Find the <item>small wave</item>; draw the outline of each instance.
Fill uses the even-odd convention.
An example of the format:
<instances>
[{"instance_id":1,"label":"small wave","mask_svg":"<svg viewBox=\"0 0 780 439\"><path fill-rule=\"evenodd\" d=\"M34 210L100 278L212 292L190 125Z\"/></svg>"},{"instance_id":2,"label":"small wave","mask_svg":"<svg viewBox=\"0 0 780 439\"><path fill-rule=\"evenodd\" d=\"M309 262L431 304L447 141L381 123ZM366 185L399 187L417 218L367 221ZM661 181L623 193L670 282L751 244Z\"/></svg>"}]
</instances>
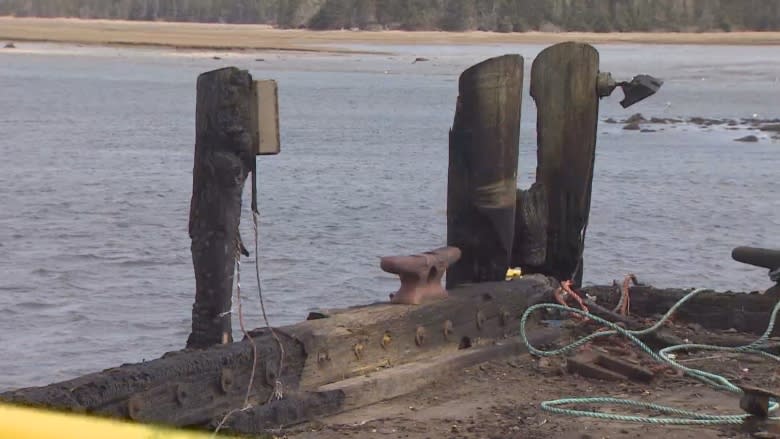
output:
<instances>
[{"instance_id":1,"label":"small wave","mask_svg":"<svg viewBox=\"0 0 780 439\"><path fill-rule=\"evenodd\" d=\"M36 275L34 276L49 277L55 276L61 273L55 271L44 268L38 268L31 271L31 274Z\"/></svg>"},{"instance_id":2,"label":"small wave","mask_svg":"<svg viewBox=\"0 0 780 439\"><path fill-rule=\"evenodd\" d=\"M21 313L12 307L8 307L0 309L0 314L5 315L16 315L21 314Z\"/></svg>"},{"instance_id":3,"label":"small wave","mask_svg":"<svg viewBox=\"0 0 780 439\"><path fill-rule=\"evenodd\" d=\"M154 267L164 265L168 265L169 261L139 259L135 260L122 261L115 264L122 267Z\"/></svg>"},{"instance_id":4,"label":"small wave","mask_svg":"<svg viewBox=\"0 0 780 439\"><path fill-rule=\"evenodd\" d=\"M20 308L29 309L49 309L56 308L61 305L53 303L37 302L22 302L16 305L16 306Z\"/></svg>"}]
</instances>

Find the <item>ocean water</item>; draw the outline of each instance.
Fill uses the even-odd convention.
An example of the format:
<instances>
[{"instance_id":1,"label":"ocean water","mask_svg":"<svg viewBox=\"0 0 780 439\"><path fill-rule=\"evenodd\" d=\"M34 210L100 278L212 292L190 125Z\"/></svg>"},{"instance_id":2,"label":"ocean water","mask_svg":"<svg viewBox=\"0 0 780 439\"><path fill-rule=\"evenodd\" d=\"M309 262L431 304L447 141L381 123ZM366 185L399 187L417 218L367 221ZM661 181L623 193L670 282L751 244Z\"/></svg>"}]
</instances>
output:
<instances>
[{"instance_id":1,"label":"ocean water","mask_svg":"<svg viewBox=\"0 0 780 439\"><path fill-rule=\"evenodd\" d=\"M303 320L309 310L385 300L398 281L379 269L379 256L417 252L445 245L447 134L454 114L458 74L471 65L497 54L518 53L526 57L526 70L543 46L520 45L456 46L381 46L382 54L201 53L154 49L100 48L20 43L17 50L0 50L0 353L0 390L41 385L129 362L153 358L184 346L189 331L194 285L187 230L194 137L195 81L199 73L229 65L250 69L255 77L278 80L283 150L279 156L259 158L261 277L272 326ZM649 133L623 131L621 125L600 123L591 217L585 251L585 283L604 284L633 271L641 280L662 287L707 287L723 290L756 291L770 286L766 271L731 261L730 249L740 245L780 247L780 183L780 142L755 131L680 124ZM659 94L627 110L619 107L620 91L602 101L600 118L624 118L637 111L648 117L780 118L780 47L766 47L599 45L602 69L622 80L646 72L666 81ZM527 188L535 171L535 107L528 93L524 94L519 185ZM261 326L252 257L241 264L247 325ZM245 241L252 243L251 217L245 212L241 229ZM760 136L758 143L733 142L748 133ZM430 61L412 63L420 55Z\"/></svg>"}]
</instances>

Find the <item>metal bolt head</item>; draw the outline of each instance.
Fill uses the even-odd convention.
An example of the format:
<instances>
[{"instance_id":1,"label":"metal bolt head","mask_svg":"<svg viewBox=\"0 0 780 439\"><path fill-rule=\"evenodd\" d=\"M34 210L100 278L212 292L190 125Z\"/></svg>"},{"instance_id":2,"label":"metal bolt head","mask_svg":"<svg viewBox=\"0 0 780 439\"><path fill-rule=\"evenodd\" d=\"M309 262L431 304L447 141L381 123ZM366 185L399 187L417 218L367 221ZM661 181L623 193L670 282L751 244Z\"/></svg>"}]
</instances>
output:
<instances>
[{"instance_id":1,"label":"metal bolt head","mask_svg":"<svg viewBox=\"0 0 780 439\"><path fill-rule=\"evenodd\" d=\"M449 338L453 331L453 325L451 321L452 320L445 320L445 321L443 325L443 333L445 340L449 340Z\"/></svg>"},{"instance_id":2,"label":"metal bolt head","mask_svg":"<svg viewBox=\"0 0 780 439\"><path fill-rule=\"evenodd\" d=\"M353 353L354 353L357 360L360 360L364 349L364 347L362 343L358 343L353 346Z\"/></svg>"},{"instance_id":3,"label":"metal bolt head","mask_svg":"<svg viewBox=\"0 0 780 439\"><path fill-rule=\"evenodd\" d=\"M135 396L130 397L127 404L127 410L129 418L136 421L140 420L140 416L143 405L141 398L137 395L133 395Z\"/></svg>"},{"instance_id":4,"label":"metal bolt head","mask_svg":"<svg viewBox=\"0 0 780 439\"><path fill-rule=\"evenodd\" d=\"M511 317L509 312L506 309L502 308L500 310L500 318L501 326L508 326Z\"/></svg>"},{"instance_id":5,"label":"metal bolt head","mask_svg":"<svg viewBox=\"0 0 780 439\"><path fill-rule=\"evenodd\" d=\"M484 325L485 319L484 313L480 310L476 312L476 324L477 328L481 330Z\"/></svg>"},{"instance_id":6,"label":"metal bolt head","mask_svg":"<svg viewBox=\"0 0 780 439\"><path fill-rule=\"evenodd\" d=\"M175 398L177 402L181 406L183 406L189 398L189 395L185 385L183 384L178 384L175 389Z\"/></svg>"},{"instance_id":7,"label":"metal bolt head","mask_svg":"<svg viewBox=\"0 0 780 439\"><path fill-rule=\"evenodd\" d=\"M317 354L317 360L320 365L322 365L329 360L329 355L327 351L319 351Z\"/></svg>"},{"instance_id":8,"label":"metal bolt head","mask_svg":"<svg viewBox=\"0 0 780 439\"><path fill-rule=\"evenodd\" d=\"M415 336L415 342L417 346L422 346L425 340L425 328L422 326L417 326Z\"/></svg>"},{"instance_id":9,"label":"metal bolt head","mask_svg":"<svg viewBox=\"0 0 780 439\"><path fill-rule=\"evenodd\" d=\"M232 370L226 368L222 368L220 375L220 388L224 393L228 393L232 390L234 382L234 376Z\"/></svg>"}]
</instances>

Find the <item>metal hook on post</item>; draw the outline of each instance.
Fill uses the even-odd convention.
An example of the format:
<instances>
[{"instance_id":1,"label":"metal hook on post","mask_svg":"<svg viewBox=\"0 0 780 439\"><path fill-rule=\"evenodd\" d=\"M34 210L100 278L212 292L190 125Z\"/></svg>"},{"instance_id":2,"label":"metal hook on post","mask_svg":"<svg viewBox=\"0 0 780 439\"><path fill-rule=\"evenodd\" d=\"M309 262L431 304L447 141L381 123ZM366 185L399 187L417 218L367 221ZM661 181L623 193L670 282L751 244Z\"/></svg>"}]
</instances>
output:
<instances>
[{"instance_id":1,"label":"metal hook on post","mask_svg":"<svg viewBox=\"0 0 780 439\"><path fill-rule=\"evenodd\" d=\"M603 98L611 95L615 88L622 87L624 94L624 98L620 103L623 108L627 108L632 105L641 101L655 94L663 85L663 81L657 78L645 74L637 75L630 81L625 81L619 82L615 81L610 72L600 72L598 76L597 87L598 97Z\"/></svg>"}]
</instances>

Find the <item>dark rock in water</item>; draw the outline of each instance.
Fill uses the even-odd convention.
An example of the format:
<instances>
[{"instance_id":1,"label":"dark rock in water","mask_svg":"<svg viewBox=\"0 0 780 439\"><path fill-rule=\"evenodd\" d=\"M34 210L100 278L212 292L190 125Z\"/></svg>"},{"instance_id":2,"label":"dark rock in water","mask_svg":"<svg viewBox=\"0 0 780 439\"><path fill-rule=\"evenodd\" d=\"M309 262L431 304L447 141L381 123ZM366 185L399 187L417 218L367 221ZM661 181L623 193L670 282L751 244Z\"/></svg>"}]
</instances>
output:
<instances>
[{"instance_id":1,"label":"dark rock in water","mask_svg":"<svg viewBox=\"0 0 780 439\"><path fill-rule=\"evenodd\" d=\"M699 125L706 126L718 125L726 123L726 120L721 120L708 118L698 117L694 117L689 120L690 124L691 123Z\"/></svg>"},{"instance_id":2,"label":"dark rock in water","mask_svg":"<svg viewBox=\"0 0 780 439\"><path fill-rule=\"evenodd\" d=\"M637 124L642 122L646 122L646 120L641 113L637 113L627 118L624 122L628 124Z\"/></svg>"},{"instance_id":3,"label":"dark rock in water","mask_svg":"<svg viewBox=\"0 0 780 439\"><path fill-rule=\"evenodd\" d=\"M754 127L760 127L765 125L774 124L780 124L780 119L767 119L749 118L740 119L742 124L748 124Z\"/></svg>"},{"instance_id":4,"label":"dark rock in water","mask_svg":"<svg viewBox=\"0 0 780 439\"><path fill-rule=\"evenodd\" d=\"M255 61L259 62L263 62L266 60L262 58L258 58L256 59L255 60Z\"/></svg>"},{"instance_id":5,"label":"dark rock in water","mask_svg":"<svg viewBox=\"0 0 780 439\"><path fill-rule=\"evenodd\" d=\"M213 56L212 59L217 60L221 60L222 58L218 56Z\"/></svg>"},{"instance_id":6,"label":"dark rock in water","mask_svg":"<svg viewBox=\"0 0 780 439\"><path fill-rule=\"evenodd\" d=\"M758 137L754 135L749 135L741 138L735 139L735 141L742 142L758 142Z\"/></svg>"},{"instance_id":7,"label":"dark rock in water","mask_svg":"<svg viewBox=\"0 0 780 439\"><path fill-rule=\"evenodd\" d=\"M650 133L657 132L657 130L653 129L641 129L640 132L643 133Z\"/></svg>"},{"instance_id":8,"label":"dark rock in water","mask_svg":"<svg viewBox=\"0 0 780 439\"><path fill-rule=\"evenodd\" d=\"M760 127L760 130L763 131L776 132L780 133L780 124L773 124L769 125L764 125Z\"/></svg>"},{"instance_id":9,"label":"dark rock in water","mask_svg":"<svg viewBox=\"0 0 780 439\"><path fill-rule=\"evenodd\" d=\"M738 125L738 122L736 120L730 119L727 122L728 126L732 127Z\"/></svg>"},{"instance_id":10,"label":"dark rock in water","mask_svg":"<svg viewBox=\"0 0 780 439\"><path fill-rule=\"evenodd\" d=\"M657 124L669 124L680 123L684 122L684 120L672 118L666 118L652 117L649 121L650 123Z\"/></svg>"},{"instance_id":11,"label":"dark rock in water","mask_svg":"<svg viewBox=\"0 0 780 439\"><path fill-rule=\"evenodd\" d=\"M12 49L16 48L15 44L12 42L10 42L6 44L5 43L4 48L8 49Z\"/></svg>"},{"instance_id":12,"label":"dark rock in water","mask_svg":"<svg viewBox=\"0 0 780 439\"><path fill-rule=\"evenodd\" d=\"M623 129L626 130L632 130L636 131L641 129L639 123L633 122L625 125L624 125Z\"/></svg>"},{"instance_id":13,"label":"dark rock in water","mask_svg":"<svg viewBox=\"0 0 780 439\"><path fill-rule=\"evenodd\" d=\"M418 57L411 63L413 64L419 62L425 62L430 60L427 58L422 57Z\"/></svg>"},{"instance_id":14,"label":"dark rock in water","mask_svg":"<svg viewBox=\"0 0 780 439\"><path fill-rule=\"evenodd\" d=\"M618 123L618 121L613 118L608 118L604 120L605 123L614 124Z\"/></svg>"}]
</instances>

